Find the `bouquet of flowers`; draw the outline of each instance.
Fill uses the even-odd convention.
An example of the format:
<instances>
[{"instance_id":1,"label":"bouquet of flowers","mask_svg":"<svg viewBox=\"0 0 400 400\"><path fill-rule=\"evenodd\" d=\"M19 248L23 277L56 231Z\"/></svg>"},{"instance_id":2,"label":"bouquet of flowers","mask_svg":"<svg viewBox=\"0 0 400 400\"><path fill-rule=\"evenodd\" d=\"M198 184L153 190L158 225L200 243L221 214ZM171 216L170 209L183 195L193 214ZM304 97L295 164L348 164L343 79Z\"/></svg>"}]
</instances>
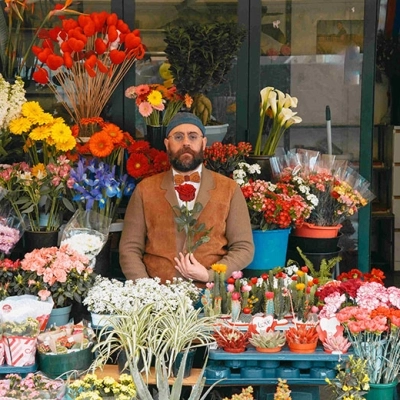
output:
<instances>
[{"instance_id":1,"label":"bouquet of flowers","mask_svg":"<svg viewBox=\"0 0 400 400\"><path fill-rule=\"evenodd\" d=\"M37 102L24 102L21 107L21 112L8 122L8 128L12 134L19 136L24 140L24 150L28 155L29 163L25 162L15 163L11 165L1 164L0 169L0 186L7 189L6 199L10 202L17 216L22 220L24 213L29 221L29 230L38 231L42 230L51 231L57 230L61 224L61 212L66 209L74 210L67 196L71 166L66 153L75 148L75 140L70 129L61 118L55 118L50 114L45 112Z\"/></svg>"},{"instance_id":2,"label":"bouquet of flowers","mask_svg":"<svg viewBox=\"0 0 400 400\"><path fill-rule=\"evenodd\" d=\"M137 181L161 172L166 171L170 168L170 165L168 157L165 151L158 150L150 147L150 144L146 141L135 141L128 149L128 158L126 164L127 173Z\"/></svg>"},{"instance_id":3,"label":"bouquet of flowers","mask_svg":"<svg viewBox=\"0 0 400 400\"><path fill-rule=\"evenodd\" d=\"M293 185L280 182L276 184L267 181L259 180L244 183L241 187L248 207L251 222L253 229L269 230L276 229L286 229L292 227L301 226L306 219L310 216L312 209L304 200L302 196L296 191Z\"/></svg>"},{"instance_id":4,"label":"bouquet of flowers","mask_svg":"<svg viewBox=\"0 0 400 400\"><path fill-rule=\"evenodd\" d=\"M223 144L220 142L215 142L204 150L204 165L211 170L222 174L228 177L232 177L233 172L237 169L239 163L244 162L246 157L250 154L252 147L250 143L244 142L240 142L236 145L232 144Z\"/></svg>"},{"instance_id":5,"label":"bouquet of flowers","mask_svg":"<svg viewBox=\"0 0 400 400\"><path fill-rule=\"evenodd\" d=\"M107 241L111 222L111 218L91 210L77 210L66 225L63 231L61 239L61 245L67 245L71 249L78 252L86 257L91 263L95 263L95 258L100 252L104 245Z\"/></svg>"},{"instance_id":6,"label":"bouquet of flowers","mask_svg":"<svg viewBox=\"0 0 400 400\"><path fill-rule=\"evenodd\" d=\"M60 248L55 247L36 249L31 252L26 254L21 262L21 268L25 282L25 290L30 294L38 296L43 300L51 296L54 301L54 307L58 308L68 306L74 301L81 302L86 295L94 280L93 270L89 266L89 259L85 256L66 245L61 245Z\"/></svg>"},{"instance_id":7,"label":"bouquet of flowers","mask_svg":"<svg viewBox=\"0 0 400 400\"><path fill-rule=\"evenodd\" d=\"M14 261L8 258L0 259L0 300L2 300L9 296L17 295L22 293L18 293L19 289L22 289L19 284L16 284L16 277L18 277L20 269L20 260ZM18 280L23 281L22 278Z\"/></svg>"},{"instance_id":8,"label":"bouquet of flowers","mask_svg":"<svg viewBox=\"0 0 400 400\"><path fill-rule=\"evenodd\" d=\"M316 152L304 151L298 152L293 150L280 157L276 157L273 164L275 169L274 173L279 174L279 181L292 185L304 198L308 203L314 205L311 213L305 222L320 226L333 226L337 225L346 218L352 216L375 197L369 189L370 183L343 161L336 160L334 156L323 156Z\"/></svg>"},{"instance_id":9,"label":"bouquet of flowers","mask_svg":"<svg viewBox=\"0 0 400 400\"><path fill-rule=\"evenodd\" d=\"M82 157L77 163L75 167L71 169L70 176L71 191L73 196L72 200L77 206L79 210L93 211L106 218L114 220L117 215L118 208L124 194L130 194L133 186L127 184L128 174L119 174L115 165L105 163L96 158L89 160Z\"/></svg>"},{"instance_id":10,"label":"bouquet of flowers","mask_svg":"<svg viewBox=\"0 0 400 400\"><path fill-rule=\"evenodd\" d=\"M298 101L296 97L292 97L288 94L285 94L278 90L272 87L265 87L260 92L261 99L260 112L260 121L259 130L254 151L254 155L274 155L280 140L283 134L288 128L294 124L300 123L303 120L295 114L298 112L293 112L291 108L296 108ZM264 133L264 124L267 129L267 136L265 141L263 141ZM266 125L265 122L265 118L268 117Z\"/></svg>"},{"instance_id":11,"label":"bouquet of flowers","mask_svg":"<svg viewBox=\"0 0 400 400\"><path fill-rule=\"evenodd\" d=\"M136 60L143 58L145 52L138 29L131 31L126 23L118 18L116 14L103 11L79 15L77 19L63 19L60 26L56 26L49 30L41 30L41 46L33 46L32 50L42 64L32 76L37 82L48 86L76 123L80 125L81 119L99 116L114 91Z\"/></svg>"},{"instance_id":12,"label":"bouquet of flowers","mask_svg":"<svg viewBox=\"0 0 400 400\"><path fill-rule=\"evenodd\" d=\"M185 105L189 108L191 104L191 98L187 95L183 96L177 93L175 86L168 88L160 84L143 84L141 85L128 87L125 92L126 97L134 100L138 108L140 114L144 119L147 125L154 126L167 126L172 117Z\"/></svg>"},{"instance_id":13,"label":"bouquet of flowers","mask_svg":"<svg viewBox=\"0 0 400 400\"><path fill-rule=\"evenodd\" d=\"M18 242L22 236L25 230L25 225L24 220L20 220L13 211L6 213L4 209L1 213L0 211L0 259L3 259L5 254L9 254Z\"/></svg>"}]
</instances>

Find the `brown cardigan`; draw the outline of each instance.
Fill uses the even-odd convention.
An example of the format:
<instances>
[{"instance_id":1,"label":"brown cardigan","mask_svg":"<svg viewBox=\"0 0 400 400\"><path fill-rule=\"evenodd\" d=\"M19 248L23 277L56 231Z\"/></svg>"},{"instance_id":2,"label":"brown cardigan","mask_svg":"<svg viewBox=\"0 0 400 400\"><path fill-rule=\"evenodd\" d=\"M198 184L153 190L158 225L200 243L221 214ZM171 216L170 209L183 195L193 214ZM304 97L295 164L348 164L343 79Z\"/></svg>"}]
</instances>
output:
<instances>
[{"instance_id":1,"label":"brown cardigan","mask_svg":"<svg viewBox=\"0 0 400 400\"><path fill-rule=\"evenodd\" d=\"M172 206L179 206L173 183L172 170L147 178L136 186L127 208L124 221L124 227L120 242L120 264L125 277L132 280L144 277L159 277L164 281L180 275L176 269L174 259L184 248L185 232L178 233L174 219L176 211ZM235 270L240 270L246 267L253 259L254 249L247 205L239 187L232 179L203 168L201 182L196 202L203 204L203 209L197 218L200 223L204 222L207 228L213 227L210 236L210 241L202 245L195 250L194 255L200 263L208 268L215 262L226 264L228 268L227 277ZM213 273L210 269L209 280L213 281Z\"/></svg>"}]
</instances>

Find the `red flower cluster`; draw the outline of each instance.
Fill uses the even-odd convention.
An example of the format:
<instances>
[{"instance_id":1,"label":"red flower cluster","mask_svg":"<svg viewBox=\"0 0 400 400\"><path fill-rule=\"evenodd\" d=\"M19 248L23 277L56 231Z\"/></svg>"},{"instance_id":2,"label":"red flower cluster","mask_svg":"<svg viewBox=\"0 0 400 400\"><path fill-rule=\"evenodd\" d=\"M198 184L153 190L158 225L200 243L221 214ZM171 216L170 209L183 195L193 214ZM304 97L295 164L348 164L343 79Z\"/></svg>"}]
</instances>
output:
<instances>
[{"instance_id":1,"label":"red flower cluster","mask_svg":"<svg viewBox=\"0 0 400 400\"><path fill-rule=\"evenodd\" d=\"M244 162L245 158L249 155L252 149L252 144L245 142L239 142L238 145L230 144L223 144L220 142L215 142L204 150L204 165L211 170L222 174L226 176L231 177L234 170L237 169L239 162Z\"/></svg>"},{"instance_id":2,"label":"red flower cluster","mask_svg":"<svg viewBox=\"0 0 400 400\"><path fill-rule=\"evenodd\" d=\"M62 26L57 26L49 30L43 29L38 36L43 39L42 46L33 46L32 50L40 62L46 65L51 70L56 70L63 66L68 69L72 68L74 62L81 63L90 77L95 77L97 73L110 74L115 67L123 63L126 58L142 59L144 55L144 50L138 30L131 31L126 23L118 18L115 13L110 14L104 11L99 13L93 13L89 15L80 15L77 20L71 18L62 20ZM33 78L40 83L45 84L49 82L48 72L40 66L37 71L33 74ZM111 64L107 65L102 58L104 54L108 55ZM59 55L55 49L55 44L59 44Z\"/></svg>"},{"instance_id":3,"label":"red flower cluster","mask_svg":"<svg viewBox=\"0 0 400 400\"><path fill-rule=\"evenodd\" d=\"M129 156L126 167L128 174L137 180L139 180L161 172L166 171L171 167L166 152L151 148L149 142L145 141L135 141L128 149Z\"/></svg>"},{"instance_id":4,"label":"red flower cluster","mask_svg":"<svg viewBox=\"0 0 400 400\"><path fill-rule=\"evenodd\" d=\"M301 226L306 218L310 215L310 209L301 196L295 191L291 185L287 185L283 183L274 184L260 180L244 184L241 188L248 206L251 222L255 229L269 230L276 229L283 229L295 226Z\"/></svg>"}]
</instances>

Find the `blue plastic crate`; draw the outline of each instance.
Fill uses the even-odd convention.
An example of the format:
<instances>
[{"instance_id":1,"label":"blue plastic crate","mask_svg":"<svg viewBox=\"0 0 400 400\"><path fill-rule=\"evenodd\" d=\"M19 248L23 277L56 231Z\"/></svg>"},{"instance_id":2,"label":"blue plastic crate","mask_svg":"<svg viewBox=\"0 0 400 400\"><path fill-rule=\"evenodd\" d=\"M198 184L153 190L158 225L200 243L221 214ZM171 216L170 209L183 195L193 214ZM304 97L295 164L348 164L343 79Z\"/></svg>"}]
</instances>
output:
<instances>
[{"instance_id":1,"label":"blue plastic crate","mask_svg":"<svg viewBox=\"0 0 400 400\"><path fill-rule=\"evenodd\" d=\"M291 395L292 400L320 400L319 387L315 386L290 385ZM274 386L260 386L259 396L258 400L274 400L274 394L276 390L276 385Z\"/></svg>"},{"instance_id":2,"label":"blue plastic crate","mask_svg":"<svg viewBox=\"0 0 400 400\"><path fill-rule=\"evenodd\" d=\"M38 369L38 364L36 363L31 365L27 366L20 367L12 366L6 364L0 365L0 378L4 378L6 374L19 374L21 377L25 377L28 373L32 373L37 371Z\"/></svg>"}]
</instances>

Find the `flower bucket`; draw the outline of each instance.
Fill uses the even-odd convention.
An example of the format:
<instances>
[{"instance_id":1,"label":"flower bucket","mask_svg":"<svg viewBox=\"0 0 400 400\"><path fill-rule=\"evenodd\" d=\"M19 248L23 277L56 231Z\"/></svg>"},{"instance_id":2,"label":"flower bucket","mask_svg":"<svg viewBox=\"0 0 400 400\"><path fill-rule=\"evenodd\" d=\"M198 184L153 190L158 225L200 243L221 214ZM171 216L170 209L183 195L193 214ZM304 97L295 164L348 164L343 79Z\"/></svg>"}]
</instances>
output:
<instances>
[{"instance_id":1,"label":"flower bucket","mask_svg":"<svg viewBox=\"0 0 400 400\"><path fill-rule=\"evenodd\" d=\"M39 369L49 377L49 378L54 379L61 376L64 379L68 379L67 372L72 371L86 371L90 366L93 360L92 345L87 348L82 350L70 352L65 354L48 354L38 353Z\"/></svg>"},{"instance_id":2,"label":"flower bucket","mask_svg":"<svg viewBox=\"0 0 400 400\"><path fill-rule=\"evenodd\" d=\"M165 139L166 126L154 126L148 125L147 124L146 129L147 132L145 140L149 142L151 147L156 148L154 149L165 151L164 139Z\"/></svg>"},{"instance_id":3,"label":"flower bucket","mask_svg":"<svg viewBox=\"0 0 400 400\"><path fill-rule=\"evenodd\" d=\"M55 231L51 231L47 232L43 231L25 231L24 236L24 250L28 253L36 249L57 246L58 242L59 230Z\"/></svg>"},{"instance_id":4,"label":"flower bucket","mask_svg":"<svg viewBox=\"0 0 400 400\"><path fill-rule=\"evenodd\" d=\"M333 226L319 226L309 223L305 223L299 228L294 229L293 234L295 236L315 238L333 238L338 236L340 228L343 226L340 224Z\"/></svg>"},{"instance_id":5,"label":"flower bucket","mask_svg":"<svg viewBox=\"0 0 400 400\"><path fill-rule=\"evenodd\" d=\"M107 319L111 316L110 315L104 314L99 314L91 312L90 315L91 315L91 319L92 327L96 328L100 328L104 327L107 323Z\"/></svg>"},{"instance_id":6,"label":"flower bucket","mask_svg":"<svg viewBox=\"0 0 400 400\"><path fill-rule=\"evenodd\" d=\"M267 271L276 267L284 267L285 265L289 234L291 229L268 230L264 231L260 230L252 230L255 249L253 261L243 270L244 275L248 277L255 276L253 275L259 276L263 271Z\"/></svg>"},{"instance_id":7,"label":"flower bucket","mask_svg":"<svg viewBox=\"0 0 400 400\"><path fill-rule=\"evenodd\" d=\"M367 400L393 400L397 398L397 396L395 396L396 392L396 388L398 383L397 380L393 382L386 384L382 384L370 383L370 389L368 393L364 395Z\"/></svg>"},{"instance_id":8,"label":"flower bucket","mask_svg":"<svg viewBox=\"0 0 400 400\"><path fill-rule=\"evenodd\" d=\"M50 314L49 321L48 319L47 326L48 328L54 325L59 326L57 327L65 325L69 322L71 309L73 307L70 305L66 307L57 308L53 308Z\"/></svg>"}]
</instances>

